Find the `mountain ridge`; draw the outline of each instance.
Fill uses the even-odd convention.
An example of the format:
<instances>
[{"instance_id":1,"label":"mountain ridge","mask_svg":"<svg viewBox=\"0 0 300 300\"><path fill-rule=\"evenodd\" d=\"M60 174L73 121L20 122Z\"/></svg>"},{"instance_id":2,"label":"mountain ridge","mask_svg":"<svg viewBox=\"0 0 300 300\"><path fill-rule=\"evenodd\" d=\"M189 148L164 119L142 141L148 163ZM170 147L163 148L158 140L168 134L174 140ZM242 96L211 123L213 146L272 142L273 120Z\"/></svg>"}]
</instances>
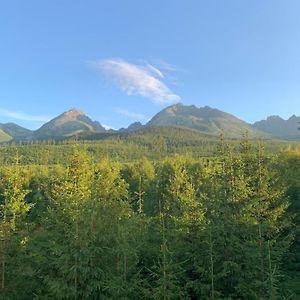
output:
<instances>
[{"instance_id":1,"label":"mountain ridge","mask_svg":"<svg viewBox=\"0 0 300 300\"><path fill-rule=\"evenodd\" d=\"M146 125L147 126L159 125L162 126L169 126L171 125L195 129L205 133L219 135L222 131L228 137L236 138L246 131L248 131L250 137L263 137L264 134L251 127L251 125L228 113L208 106L201 107L199 108L194 105L187 106L180 103L172 105L164 109L154 116Z\"/></svg>"},{"instance_id":2,"label":"mountain ridge","mask_svg":"<svg viewBox=\"0 0 300 300\"><path fill-rule=\"evenodd\" d=\"M270 134L272 137L276 138L295 139L299 139L300 137L300 132L298 126L300 122L300 117L295 116L297 115L292 115L290 118L286 119L286 120L277 115L273 115L268 117L264 120L259 121L254 123L252 126L257 129L265 132Z\"/></svg>"},{"instance_id":3,"label":"mountain ridge","mask_svg":"<svg viewBox=\"0 0 300 300\"><path fill-rule=\"evenodd\" d=\"M169 106L163 109L156 114L144 125L139 122L135 122L131 124L126 128L121 128L118 130L106 130L98 121L94 121L83 112L77 108L73 108L61 114L42 125L39 129L32 131L13 123L0 124L0 142L7 142L15 140L24 141L35 140L62 139L77 136L101 136L114 133L125 134L129 132L142 131L146 128L153 127L161 127L165 126L170 127L191 129L206 134L214 136L218 135L223 132L227 138L239 138L243 132L247 131L250 138L263 138L300 139L300 132L298 129L298 125L300 118L294 115L287 120L285 120L279 116L270 116L263 120L250 124L229 113L208 106L200 107L193 105L185 105L178 103Z\"/></svg>"},{"instance_id":4,"label":"mountain ridge","mask_svg":"<svg viewBox=\"0 0 300 300\"><path fill-rule=\"evenodd\" d=\"M1 130L0 137L0 141L6 140L6 141L14 139L21 139L26 138L26 137L31 135L32 133L32 131L23 127L20 126L14 123L8 122L10 123L0 123L0 132Z\"/></svg>"},{"instance_id":5,"label":"mountain ridge","mask_svg":"<svg viewBox=\"0 0 300 300\"><path fill-rule=\"evenodd\" d=\"M33 134L33 139L52 138L61 138L70 136L75 135L82 132L92 131L105 131L105 129L98 121L93 121L80 110L76 108L73 108L59 115L43 125L37 130Z\"/></svg>"}]
</instances>

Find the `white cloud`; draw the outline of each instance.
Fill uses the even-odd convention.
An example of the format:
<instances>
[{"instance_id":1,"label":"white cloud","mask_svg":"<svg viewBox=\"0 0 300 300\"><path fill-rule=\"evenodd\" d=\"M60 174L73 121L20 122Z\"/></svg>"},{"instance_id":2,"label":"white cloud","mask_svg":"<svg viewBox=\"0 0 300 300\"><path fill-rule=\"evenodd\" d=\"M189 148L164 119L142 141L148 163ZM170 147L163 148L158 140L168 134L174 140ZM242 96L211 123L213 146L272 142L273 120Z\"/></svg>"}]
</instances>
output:
<instances>
[{"instance_id":1,"label":"white cloud","mask_svg":"<svg viewBox=\"0 0 300 300\"><path fill-rule=\"evenodd\" d=\"M19 120L29 121L40 122L46 122L50 120L51 118L52 117L46 116L37 116L29 115L25 113L21 112L11 111L1 108L0 109L0 116L11 118Z\"/></svg>"},{"instance_id":2,"label":"white cloud","mask_svg":"<svg viewBox=\"0 0 300 300\"><path fill-rule=\"evenodd\" d=\"M118 108L114 110L116 111L116 112L120 114L128 117L132 119L139 120L143 120L147 118L142 114L133 112L123 109Z\"/></svg>"},{"instance_id":3,"label":"white cloud","mask_svg":"<svg viewBox=\"0 0 300 300\"><path fill-rule=\"evenodd\" d=\"M180 101L181 98L170 90L168 86L162 81L164 77L163 73L158 69L150 64L140 65L130 63L120 59L104 59L96 62L96 67L98 68L106 75L122 90L129 95L139 95L150 99L155 102L160 104L176 102Z\"/></svg>"},{"instance_id":4,"label":"white cloud","mask_svg":"<svg viewBox=\"0 0 300 300\"><path fill-rule=\"evenodd\" d=\"M108 125L102 124L102 126L107 130L111 130L109 129L115 130L116 130L116 129Z\"/></svg>"}]
</instances>

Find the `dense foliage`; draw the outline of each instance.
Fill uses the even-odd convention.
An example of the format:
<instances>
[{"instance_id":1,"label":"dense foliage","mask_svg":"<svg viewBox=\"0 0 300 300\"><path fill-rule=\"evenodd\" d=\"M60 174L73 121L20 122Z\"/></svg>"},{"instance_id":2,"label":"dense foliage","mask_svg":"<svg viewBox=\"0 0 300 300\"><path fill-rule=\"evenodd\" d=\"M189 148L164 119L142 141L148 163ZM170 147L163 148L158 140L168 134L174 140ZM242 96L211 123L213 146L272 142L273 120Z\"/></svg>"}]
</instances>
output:
<instances>
[{"instance_id":1,"label":"dense foliage","mask_svg":"<svg viewBox=\"0 0 300 300\"><path fill-rule=\"evenodd\" d=\"M176 155L174 150L171 158L165 158L168 148L162 139L154 147L155 157L141 157L148 152L136 153L145 147L134 148L134 144L114 140L103 145L95 143L70 143L18 146L2 146L0 150L2 165L0 169L0 208L1 212L0 235L0 299L248 299L300 299L300 240L299 235L300 213L300 151L293 149L274 154L265 151L262 145L251 145L245 136L242 141L228 144L221 139L209 155L182 155ZM115 156L107 155L111 150L119 154Z\"/></svg>"},{"instance_id":2,"label":"dense foliage","mask_svg":"<svg viewBox=\"0 0 300 300\"><path fill-rule=\"evenodd\" d=\"M73 151L73 147L74 143L80 145L81 148L86 150L97 162L105 157L113 161L127 162L140 159L146 157L153 161L160 160L171 156L178 155L190 156L195 159L201 159L207 157L211 157L216 155L216 149L219 142L218 136L203 134L198 131L179 127L160 127L152 126L141 131L118 133L97 133L78 135L75 141L73 136L68 140L32 140L25 142L17 141L13 141L7 144L0 142L0 165L9 165L14 163L14 158L17 153L20 157L20 165L36 164L41 165L65 165ZM294 141L286 141L270 139L264 141L265 148L267 152L277 153L287 148L288 145L294 148L298 146L300 142ZM226 141L232 146L233 153L238 153L240 148L240 139L231 139ZM252 141L257 144L257 139Z\"/></svg>"}]
</instances>

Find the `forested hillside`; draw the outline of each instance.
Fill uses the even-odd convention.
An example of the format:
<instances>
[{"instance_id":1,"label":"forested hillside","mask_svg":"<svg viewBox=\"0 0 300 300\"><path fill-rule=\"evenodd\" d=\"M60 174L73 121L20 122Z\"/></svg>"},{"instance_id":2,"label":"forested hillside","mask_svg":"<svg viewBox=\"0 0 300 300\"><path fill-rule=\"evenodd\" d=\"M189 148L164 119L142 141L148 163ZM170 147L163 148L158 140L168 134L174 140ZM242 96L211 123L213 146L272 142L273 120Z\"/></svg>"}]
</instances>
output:
<instances>
[{"instance_id":1,"label":"forested hillside","mask_svg":"<svg viewBox=\"0 0 300 300\"><path fill-rule=\"evenodd\" d=\"M189 139L185 131L176 131L178 135L182 135L181 144L171 143L173 130L159 136L149 134L148 134L128 133L127 138L107 138L99 142L45 142L41 144L15 145L1 145L0 150L0 199L1 203L0 244L0 299L203 299L300 299L300 240L299 236L300 214L300 149L295 145L288 148L284 144L276 145L277 152L272 145L256 141L250 142L246 135L240 140Z\"/></svg>"},{"instance_id":2,"label":"forested hillside","mask_svg":"<svg viewBox=\"0 0 300 300\"><path fill-rule=\"evenodd\" d=\"M183 155L188 155L196 159L215 156L217 146L219 142L219 137L201 133L195 130L178 127L165 127L155 126L133 132L117 133L112 132L92 133L82 133L77 136L75 141L73 136L66 140L51 140L20 142L10 142L7 144L0 144L0 164L11 164L16 153L19 153L21 164L25 164L36 163L41 165L54 164L66 164L67 159L72 153L74 143L79 145L98 160L104 157L114 160L125 162L132 161L146 157L152 160L158 160L178 154ZM278 153L288 147L294 148L300 144L296 141L287 141L271 139L262 140L267 151L273 153ZM239 152L239 139L227 139L227 143L230 144L235 153ZM258 143L260 139L253 139L252 143Z\"/></svg>"}]
</instances>

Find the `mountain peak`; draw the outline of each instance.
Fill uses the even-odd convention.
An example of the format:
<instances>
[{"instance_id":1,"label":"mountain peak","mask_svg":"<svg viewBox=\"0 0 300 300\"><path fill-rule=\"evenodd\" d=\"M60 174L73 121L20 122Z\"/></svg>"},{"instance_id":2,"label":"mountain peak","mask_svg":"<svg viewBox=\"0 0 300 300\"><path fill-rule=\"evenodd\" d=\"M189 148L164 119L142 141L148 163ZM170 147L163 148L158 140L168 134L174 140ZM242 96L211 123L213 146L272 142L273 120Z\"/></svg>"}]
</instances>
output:
<instances>
[{"instance_id":1,"label":"mountain peak","mask_svg":"<svg viewBox=\"0 0 300 300\"><path fill-rule=\"evenodd\" d=\"M287 120L290 121L294 121L297 120L295 121L300 121L300 116L298 116L294 114L295 115L293 115Z\"/></svg>"},{"instance_id":2,"label":"mountain peak","mask_svg":"<svg viewBox=\"0 0 300 300\"><path fill-rule=\"evenodd\" d=\"M205 133L214 134L218 134L223 131L230 137L239 137L243 132L247 130L251 136L257 136L262 134L250 127L250 125L230 114L208 106L201 107L199 108L194 105L189 105L187 106L180 103L177 103L166 108L154 116L147 124L147 126L173 126L191 128Z\"/></svg>"},{"instance_id":3,"label":"mountain peak","mask_svg":"<svg viewBox=\"0 0 300 300\"><path fill-rule=\"evenodd\" d=\"M173 104L165 108L165 110L169 110L176 111L179 109L183 109L196 110L194 111L198 110L213 111L213 110L218 111L218 110L206 105L207 106L201 107L196 107L198 106L191 104L193 105L184 105L183 103L179 102L175 104Z\"/></svg>"},{"instance_id":4,"label":"mountain peak","mask_svg":"<svg viewBox=\"0 0 300 300\"><path fill-rule=\"evenodd\" d=\"M184 106L183 103L179 102L176 103L169 106L170 107L177 107Z\"/></svg>"},{"instance_id":5,"label":"mountain peak","mask_svg":"<svg viewBox=\"0 0 300 300\"><path fill-rule=\"evenodd\" d=\"M41 128L37 130L34 134L36 138L62 138L78 134L89 132L101 132L105 131L104 127L98 122L91 120L87 115L77 108L73 108L63 113L57 117L44 124Z\"/></svg>"},{"instance_id":6,"label":"mountain peak","mask_svg":"<svg viewBox=\"0 0 300 300\"><path fill-rule=\"evenodd\" d=\"M75 116L85 115L85 113L80 110L76 108L73 108L63 113L62 115L65 115L71 117L77 117Z\"/></svg>"},{"instance_id":7,"label":"mountain peak","mask_svg":"<svg viewBox=\"0 0 300 300\"><path fill-rule=\"evenodd\" d=\"M272 136L277 138L290 139L299 139L298 121L299 122L300 121L300 117L294 115L289 118L290 119L285 120L279 116L270 116L265 120L259 121L254 123L252 127L257 128L257 129L268 133Z\"/></svg>"},{"instance_id":8,"label":"mountain peak","mask_svg":"<svg viewBox=\"0 0 300 300\"><path fill-rule=\"evenodd\" d=\"M283 120L280 116L276 115L270 115L272 116L268 116L266 120L269 121L280 120L284 121Z\"/></svg>"}]
</instances>

